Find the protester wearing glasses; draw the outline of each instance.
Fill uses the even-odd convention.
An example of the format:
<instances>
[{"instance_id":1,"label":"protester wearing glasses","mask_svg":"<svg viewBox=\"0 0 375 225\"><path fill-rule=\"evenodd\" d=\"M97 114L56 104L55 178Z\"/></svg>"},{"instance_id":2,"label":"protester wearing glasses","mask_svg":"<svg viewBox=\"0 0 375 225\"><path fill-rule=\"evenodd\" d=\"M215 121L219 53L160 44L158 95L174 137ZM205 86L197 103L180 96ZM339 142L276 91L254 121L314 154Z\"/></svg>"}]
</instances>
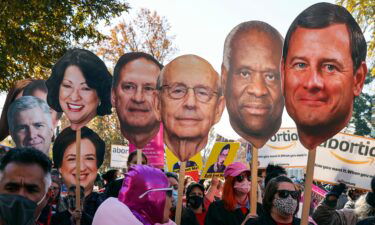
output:
<instances>
[{"instance_id":1,"label":"protester wearing glasses","mask_svg":"<svg viewBox=\"0 0 375 225\"><path fill-rule=\"evenodd\" d=\"M170 208L172 207L172 189L165 174L161 170L147 166L140 165L136 165L131 167L125 175L124 181L121 189L118 198L108 198L98 209L94 217L93 225L147 225L161 224L168 225L175 225L175 223L169 219Z\"/></svg>"},{"instance_id":2,"label":"protester wearing glasses","mask_svg":"<svg viewBox=\"0 0 375 225\"><path fill-rule=\"evenodd\" d=\"M267 185L265 190L265 194L263 199L263 203L264 215L260 216L257 218L251 218L244 224L247 225L300 225L300 219L295 216L298 211L299 207L300 196L300 192L290 178L283 176L278 176L278 177L271 179Z\"/></svg>"},{"instance_id":3,"label":"protester wearing glasses","mask_svg":"<svg viewBox=\"0 0 375 225\"><path fill-rule=\"evenodd\" d=\"M208 210L205 221L205 225L239 225L243 222L250 211L250 202L251 180L250 171L246 165L240 162L235 162L229 165L228 165L224 172L225 181L222 196L222 200L216 201L211 204ZM262 209L260 203L257 206L257 213L259 216L263 214Z\"/></svg>"}]
</instances>

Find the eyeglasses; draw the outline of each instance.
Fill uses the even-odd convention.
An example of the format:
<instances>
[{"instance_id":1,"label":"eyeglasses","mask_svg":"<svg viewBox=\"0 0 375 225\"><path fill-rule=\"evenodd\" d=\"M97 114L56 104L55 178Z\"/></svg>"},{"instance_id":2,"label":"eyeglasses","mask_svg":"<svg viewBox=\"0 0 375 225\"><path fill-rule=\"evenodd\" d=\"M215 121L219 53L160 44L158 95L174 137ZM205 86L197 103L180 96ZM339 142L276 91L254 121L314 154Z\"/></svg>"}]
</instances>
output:
<instances>
[{"instance_id":1,"label":"eyeglasses","mask_svg":"<svg viewBox=\"0 0 375 225\"><path fill-rule=\"evenodd\" d=\"M193 89L195 95L197 99L201 102L205 103L209 101L210 101L214 94L215 94L219 93L214 91L210 88L205 86L187 87L185 84L179 83L175 83L171 85L163 85L160 89L161 91L164 87L168 89L168 95L173 99L181 99L185 97L188 91L188 89Z\"/></svg>"},{"instance_id":2,"label":"eyeglasses","mask_svg":"<svg viewBox=\"0 0 375 225\"><path fill-rule=\"evenodd\" d=\"M172 192L173 188L154 188L156 189L151 189L145 192L139 196L139 199L141 199L146 196L149 192L162 191L166 191L167 196L171 197L172 196Z\"/></svg>"},{"instance_id":3,"label":"eyeglasses","mask_svg":"<svg viewBox=\"0 0 375 225\"><path fill-rule=\"evenodd\" d=\"M239 175L235 177L236 181L241 182L246 178L248 181L251 181L251 176L249 175Z\"/></svg>"},{"instance_id":4,"label":"eyeglasses","mask_svg":"<svg viewBox=\"0 0 375 225\"><path fill-rule=\"evenodd\" d=\"M121 84L121 88L123 89L125 93L132 95L135 94L139 86L133 83L123 83L125 84ZM144 93L146 95L151 95L156 89L156 88L150 85L147 85L143 86L142 84L141 89L142 87L142 93Z\"/></svg>"},{"instance_id":5,"label":"eyeglasses","mask_svg":"<svg viewBox=\"0 0 375 225\"><path fill-rule=\"evenodd\" d=\"M293 199L297 199L299 197L300 193L299 191L282 190L281 190L277 190L278 196L281 198L285 198L283 199L287 198L290 195Z\"/></svg>"}]
</instances>

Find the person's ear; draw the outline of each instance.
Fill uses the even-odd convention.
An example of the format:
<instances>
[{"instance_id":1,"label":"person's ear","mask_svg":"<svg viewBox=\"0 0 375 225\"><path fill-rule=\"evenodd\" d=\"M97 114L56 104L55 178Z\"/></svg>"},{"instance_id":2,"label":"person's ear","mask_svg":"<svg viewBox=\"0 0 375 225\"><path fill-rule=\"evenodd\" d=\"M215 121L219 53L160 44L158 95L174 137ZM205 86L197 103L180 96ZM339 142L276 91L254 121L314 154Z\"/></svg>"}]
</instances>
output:
<instances>
[{"instance_id":1,"label":"person's ear","mask_svg":"<svg viewBox=\"0 0 375 225\"><path fill-rule=\"evenodd\" d=\"M161 93L158 91L157 91L153 93L153 100L152 104L153 112L155 116L158 121L161 121Z\"/></svg>"},{"instance_id":2,"label":"person's ear","mask_svg":"<svg viewBox=\"0 0 375 225\"><path fill-rule=\"evenodd\" d=\"M225 107L225 99L223 95L219 97L217 102L217 106L215 112L215 117L214 124L216 124L221 118L223 111Z\"/></svg>"},{"instance_id":3,"label":"person's ear","mask_svg":"<svg viewBox=\"0 0 375 225\"><path fill-rule=\"evenodd\" d=\"M111 91L111 103L114 108L115 106L116 100L115 102L116 98L115 90L114 89L116 88L112 88Z\"/></svg>"},{"instance_id":4,"label":"person's ear","mask_svg":"<svg viewBox=\"0 0 375 225\"><path fill-rule=\"evenodd\" d=\"M368 70L367 67L366 63L363 61L362 61L359 67L356 71L353 78L353 92L354 96L359 96L361 93L367 73Z\"/></svg>"},{"instance_id":5,"label":"person's ear","mask_svg":"<svg viewBox=\"0 0 375 225\"><path fill-rule=\"evenodd\" d=\"M280 73L281 84L281 88L283 96L285 96L284 89L285 73L285 63L283 58L281 58L280 67L280 71L281 75Z\"/></svg>"},{"instance_id":6,"label":"person's ear","mask_svg":"<svg viewBox=\"0 0 375 225\"><path fill-rule=\"evenodd\" d=\"M226 92L224 91L226 90L227 74L228 73L227 69L224 65L223 63L221 66L221 85L223 96Z\"/></svg>"}]
</instances>

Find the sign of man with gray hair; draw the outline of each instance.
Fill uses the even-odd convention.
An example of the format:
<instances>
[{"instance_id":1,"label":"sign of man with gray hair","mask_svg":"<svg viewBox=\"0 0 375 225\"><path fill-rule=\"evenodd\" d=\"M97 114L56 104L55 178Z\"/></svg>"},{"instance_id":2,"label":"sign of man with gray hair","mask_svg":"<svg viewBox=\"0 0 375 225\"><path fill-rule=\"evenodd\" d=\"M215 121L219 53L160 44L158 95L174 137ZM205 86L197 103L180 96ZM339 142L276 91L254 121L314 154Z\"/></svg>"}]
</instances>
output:
<instances>
[{"instance_id":1,"label":"sign of man with gray hair","mask_svg":"<svg viewBox=\"0 0 375 225\"><path fill-rule=\"evenodd\" d=\"M38 98L31 96L23 96L12 103L8 111L8 123L10 130L10 134L14 141L17 147L31 147L41 151L47 155L48 155L53 134L52 122L51 113L50 109L46 102Z\"/></svg>"}]
</instances>

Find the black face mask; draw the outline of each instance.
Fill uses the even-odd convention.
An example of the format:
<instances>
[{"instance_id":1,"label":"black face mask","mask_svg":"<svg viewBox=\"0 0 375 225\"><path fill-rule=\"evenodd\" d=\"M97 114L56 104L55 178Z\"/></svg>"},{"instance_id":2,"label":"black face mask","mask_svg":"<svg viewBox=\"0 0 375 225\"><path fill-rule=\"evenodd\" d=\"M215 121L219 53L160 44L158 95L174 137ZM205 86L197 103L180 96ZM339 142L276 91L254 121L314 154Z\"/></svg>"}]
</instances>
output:
<instances>
[{"instance_id":1,"label":"black face mask","mask_svg":"<svg viewBox=\"0 0 375 225\"><path fill-rule=\"evenodd\" d=\"M338 200L337 199L335 200L325 200L325 204L331 208L335 208L337 204Z\"/></svg>"},{"instance_id":2,"label":"black face mask","mask_svg":"<svg viewBox=\"0 0 375 225\"><path fill-rule=\"evenodd\" d=\"M6 225L29 225L34 224L34 214L37 204L34 202L22 196L17 195L5 194L0 194L0 215L2 222Z\"/></svg>"},{"instance_id":3,"label":"black face mask","mask_svg":"<svg viewBox=\"0 0 375 225\"><path fill-rule=\"evenodd\" d=\"M190 207L194 209L198 209L203 203L203 197L197 196L190 196L188 200L188 203Z\"/></svg>"}]
</instances>

